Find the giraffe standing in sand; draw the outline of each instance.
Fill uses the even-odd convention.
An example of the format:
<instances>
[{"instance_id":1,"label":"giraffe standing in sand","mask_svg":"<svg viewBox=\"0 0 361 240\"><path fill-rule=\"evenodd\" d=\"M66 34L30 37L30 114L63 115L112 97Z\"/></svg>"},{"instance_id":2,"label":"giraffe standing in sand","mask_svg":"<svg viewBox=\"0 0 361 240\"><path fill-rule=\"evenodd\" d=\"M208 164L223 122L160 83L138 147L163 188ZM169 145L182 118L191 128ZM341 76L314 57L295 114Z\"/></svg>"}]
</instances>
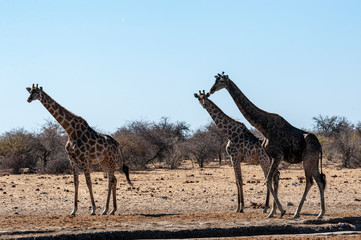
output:
<instances>
[{"instance_id":1,"label":"giraffe standing in sand","mask_svg":"<svg viewBox=\"0 0 361 240\"><path fill-rule=\"evenodd\" d=\"M238 199L237 212L243 212L244 207L243 184L240 162L248 163L255 163L259 162L264 173L265 177L267 177L271 163L269 156L261 146L261 141L248 130L244 124L233 119L227 115L214 103L207 98L211 94L199 91L199 94L193 94L198 99L200 103L208 112L217 126L228 139L226 150L232 161L234 169L238 194ZM278 188L279 173L274 175L274 186L276 193ZM267 193L265 207L263 212L266 213L269 206L269 191L267 187ZM276 205L274 201L272 212L276 210Z\"/></svg>"},{"instance_id":2,"label":"giraffe standing in sand","mask_svg":"<svg viewBox=\"0 0 361 240\"><path fill-rule=\"evenodd\" d=\"M211 94L224 88L226 88L241 112L251 125L260 131L265 137L262 146L272 159L271 167L267 177L266 183L274 198L281 213L281 218L286 212L279 201L276 193L272 188L272 179L277 170L281 161L285 161L292 164L299 163L303 161L303 165L305 173L306 185L304 193L293 218L298 218L307 195L313 183L314 178L319 188L320 193L321 211L316 219L321 219L325 213L324 192L326 184L326 177L322 172L322 147L316 136L311 133L295 128L279 115L274 113L270 113L262 110L257 107L248 99L228 76L223 73L215 76L216 80L210 91ZM267 217L272 217L275 212L271 212ZM319 161L321 166L321 174L319 171Z\"/></svg>"},{"instance_id":3,"label":"giraffe standing in sand","mask_svg":"<svg viewBox=\"0 0 361 240\"><path fill-rule=\"evenodd\" d=\"M77 210L78 204L79 170L80 166L84 172L87 186L89 191L92 207L91 215L95 215L96 208L92 188L92 184L90 174L90 165L100 164L101 168L107 173L108 183L108 191L105 209L104 208L103 214L104 216L108 212L111 193L113 193L113 208L110 214L114 214L117 209L116 196L116 186L117 180L114 174L118 164L121 164L129 184L131 184L129 177L129 168L124 164L119 152L117 141L108 135L101 134L92 129L84 119L70 112L59 104L43 91L42 87L35 86L33 84L32 88L26 88L30 94L28 101L29 103L35 100L39 100L44 106L53 116L66 131L68 135L68 140L65 147L69 157L71 164L74 177L75 194L74 197L74 208L71 215L75 215Z\"/></svg>"}]
</instances>

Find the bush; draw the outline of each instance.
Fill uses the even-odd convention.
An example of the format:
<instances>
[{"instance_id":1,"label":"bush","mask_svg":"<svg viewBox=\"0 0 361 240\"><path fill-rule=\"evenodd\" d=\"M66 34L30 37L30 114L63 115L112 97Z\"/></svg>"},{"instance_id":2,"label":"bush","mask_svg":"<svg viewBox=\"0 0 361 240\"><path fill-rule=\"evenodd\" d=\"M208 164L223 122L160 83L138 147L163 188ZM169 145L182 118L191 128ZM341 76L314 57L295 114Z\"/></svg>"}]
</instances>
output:
<instances>
[{"instance_id":1,"label":"bush","mask_svg":"<svg viewBox=\"0 0 361 240\"><path fill-rule=\"evenodd\" d=\"M42 153L43 148L41 144L37 140L34 136L35 135L28 132L23 129L17 129L6 133L0 137L0 163L2 168L7 169L11 169L13 173L19 173L20 168L25 168L34 169L37 161Z\"/></svg>"},{"instance_id":2,"label":"bush","mask_svg":"<svg viewBox=\"0 0 361 240\"><path fill-rule=\"evenodd\" d=\"M116 133L114 133L114 138L120 143L120 151L124 161L138 167L145 168L147 164L155 164L156 161L160 162L164 162L171 168L175 168L179 165L179 161L184 155L182 144L185 142L188 136L189 126L183 122L171 123L167 118L163 117L159 123L151 123L143 121L135 121L124 127L118 129Z\"/></svg>"},{"instance_id":3,"label":"bush","mask_svg":"<svg viewBox=\"0 0 361 240\"><path fill-rule=\"evenodd\" d=\"M70 160L62 158L58 158L49 162L44 170L44 173L51 174L58 174L67 173L71 173L71 169Z\"/></svg>"},{"instance_id":4,"label":"bush","mask_svg":"<svg viewBox=\"0 0 361 240\"><path fill-rule=\"evenodd\" d=\"M17 174L22 173L19 171L23 168L28 168L32 170L35 168L37 160L32 155L20 154L10 154L8 155L2 159L1 164L2 168L5 169L11 169L11 171L13 174Z\"/></svg>"}]
</instances>

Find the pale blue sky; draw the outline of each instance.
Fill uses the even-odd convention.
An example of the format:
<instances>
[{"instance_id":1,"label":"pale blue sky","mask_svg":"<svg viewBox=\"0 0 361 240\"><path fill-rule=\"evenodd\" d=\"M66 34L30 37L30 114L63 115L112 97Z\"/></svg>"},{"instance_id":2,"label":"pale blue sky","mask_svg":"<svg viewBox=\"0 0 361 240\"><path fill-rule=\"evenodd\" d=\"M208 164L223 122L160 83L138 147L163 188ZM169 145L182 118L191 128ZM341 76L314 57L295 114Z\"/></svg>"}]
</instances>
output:
<instances>
[{"instance_id":1,"label":"pale blue sky","mask_svg":"<svg viewBox=\"0 0 361 240\"><path fill-rule=\"evenodd\" d=\"M194 129L209 123L210 118L192 94L200 89L209 90L214 81L213 75L224 70L252 102L264 110L278 113L296 127L312 129L313 117L320 114L345 116L352 122L361 121L361 1L167 1L78 1L2 0L0 4L0 54L1 110L0 133L22 127L30 131L37 130L51 116L39 102L27 103L28 92L24 88L38 82L48 94L69 110L85 118L90 125L107 133L111 133L127 122L140 119L157 122L163 115L174 121L185 121ZM226 91L222 90L211 97L227 114L241 121L246 122Z\"/></svg>"}]
</instances>

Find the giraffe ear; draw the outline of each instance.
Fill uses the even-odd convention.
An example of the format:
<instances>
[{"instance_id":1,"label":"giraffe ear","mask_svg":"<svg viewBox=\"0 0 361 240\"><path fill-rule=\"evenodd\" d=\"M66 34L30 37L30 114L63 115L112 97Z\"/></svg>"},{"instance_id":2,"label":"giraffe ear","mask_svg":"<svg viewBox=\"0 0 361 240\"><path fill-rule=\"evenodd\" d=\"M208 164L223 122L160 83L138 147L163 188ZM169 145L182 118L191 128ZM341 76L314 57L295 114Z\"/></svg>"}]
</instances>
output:
<instances>
[{"instance_id":1,"label":"giraffe ear","mask_svg":"<svg viewBox=\"0 0 361 240\"><path fill-rule=\"evenodd\" d=\"M199 97L197 93L194 93L194 97L198 99L199 99Z\"/></svg>"},{"instance_id":2,"label":"giraffe ear","mask_svg":"<svg viewBox=\"0 0 361 240\"><path fill-rule=\"evenodd\" d=\"M26 90L30 93L31 92L31 88L27 87Z\"/></svg>"}]
</instances>

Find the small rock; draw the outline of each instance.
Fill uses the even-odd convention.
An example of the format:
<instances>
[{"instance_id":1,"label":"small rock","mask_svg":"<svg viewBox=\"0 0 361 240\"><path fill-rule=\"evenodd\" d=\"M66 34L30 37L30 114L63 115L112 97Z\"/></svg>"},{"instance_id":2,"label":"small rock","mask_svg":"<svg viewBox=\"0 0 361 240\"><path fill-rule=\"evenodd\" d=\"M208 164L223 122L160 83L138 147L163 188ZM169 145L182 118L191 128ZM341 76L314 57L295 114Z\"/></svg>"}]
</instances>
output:
<instances>
[{"instance_id":1,"label":"small rock","mask_svg":"<svg viewBox=\"0 0 361 240\"><path fill-rule=\"evenodd\" d=\"M287 206L293 206L295 205L291 202L289 202L288 201Z\"/></svg>"}]
</instances>

